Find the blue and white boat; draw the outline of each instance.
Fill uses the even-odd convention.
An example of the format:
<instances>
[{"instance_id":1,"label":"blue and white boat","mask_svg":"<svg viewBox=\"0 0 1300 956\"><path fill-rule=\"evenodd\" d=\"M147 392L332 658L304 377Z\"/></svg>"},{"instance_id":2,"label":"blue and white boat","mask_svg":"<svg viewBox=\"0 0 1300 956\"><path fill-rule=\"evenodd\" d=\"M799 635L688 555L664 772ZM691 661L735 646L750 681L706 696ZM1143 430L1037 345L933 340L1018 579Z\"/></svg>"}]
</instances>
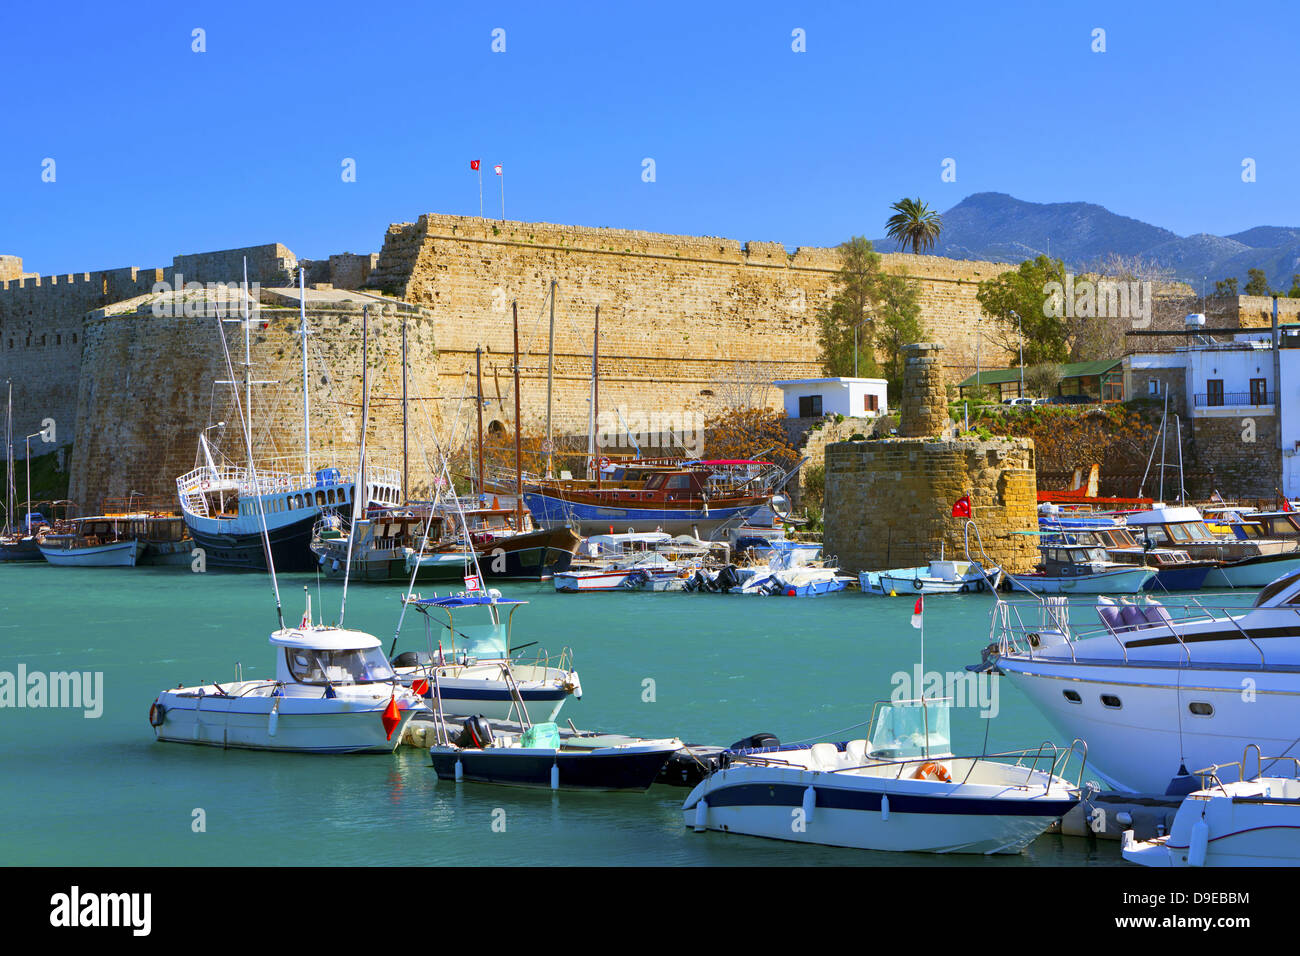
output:
<instances>
[{"instance_id":1,"label":"blue and white boat","mask_svg":"<svg viewBox=\"0 0 1300 956\"><path fill-rule=\"evenodd\" d=\"M1038 594L1079 594L1136 593L1142 590L1157 573L1155 568L1121 564L1110 560L1103 548L1085 545L1061 544L1041 545L1042 561L1038 572L1006 575L1012 590L1025 591Z\"/></svg>"},{"instance_id":2,"label":"blue and white boat","mask_svg":"<svg viewBox=\"0 0 1300 956\"><path fill-rule=\"evenodd\" d=\"M425 651L405 651L392 659L399 679L431 702L440 690L442 713L448 716L480 715L490 720L553 721L569 697L582 698L580 675L571 667L572 651L566 648L553 658L544 651L525 662L512 649L513 614L528 602L503 599L496 590L428 598L412 596L407 605L425 616ZM463 619L464 612L481 612L483 622L466 624Z\"/></svg>"},{"instance_id":3,"label":"blue and white boat","mask_svg":"<svg viewBox=\"0 0 1300 956\"><path fill-rule=\"evenodd\" d=\"M941 559L932 561L924 567L867 572L861 572L859 576L860 587L864 593L888 596L930 594L974 593L997 589L1001 582L1003 573L1000 568L985 569L976 562Z\"/></svg>"},{"instance_id":4,"label":"blue and white boat","mask_svg":"<svg viewBox=\"0 0 1300 956\"><path fill-rule=\"evenodd\" d=\"M929 700L877 705L868 739L725 752L723 766L697 785L681 807L685 824L697 831L714 831L806 843L872 850L986 854L1019 852L1079 802L1079 791L1057 775L1073 752L1047 747L1021 753L957 757L949 752L948 702ZM1016 756L1016 764L1002 761Z\"/></svg>"}]
</instances>

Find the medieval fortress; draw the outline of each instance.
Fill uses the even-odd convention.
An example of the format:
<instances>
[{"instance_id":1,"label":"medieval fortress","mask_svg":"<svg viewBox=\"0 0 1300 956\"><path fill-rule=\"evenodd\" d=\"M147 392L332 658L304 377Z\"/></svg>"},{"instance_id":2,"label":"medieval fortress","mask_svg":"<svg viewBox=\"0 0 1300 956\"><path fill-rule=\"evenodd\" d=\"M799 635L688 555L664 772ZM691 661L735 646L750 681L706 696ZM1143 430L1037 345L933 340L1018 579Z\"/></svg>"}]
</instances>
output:
<instances>
[{"instance_id":1,"label":"medieval fortress","mask_svg":"<svg viewBox=\"0 0 1300 956\"><path fill-rule=\"evenodd\" d=\"M369 445L391 456L401 451L402 339L406 339L409 418L423 452L412 451L412 481L425 474L435 448L445 451L472 436L475 354L480 347L489 427L509 429L513 416L511 303L519 303L523 423L530 430L545 420L551 284L555 283L553 419L557 434L587 433L595 308L600 307L600 407L642 417L717 414L738 391L775 408L782 400L770 381L819 376L816 312L831 296L839 258L834 248L787 249L781 244L431 214L389 227L379 253L300 260L281 243L177 257L165 268L126 268L59 276L25 275L20 258L0 255L0 379L12 382L17 457L23 454L22 437L45 429L54 447L68 448L69 496L88 512L106 497L172 495L176 476L194 467L198 432L226 421L206 434L236 460L242 447L230 386L214 383L242 376L243 332L239 324L183 308L158 308L163 289L241 281L245 264L262 306L251 337L255 443L258 455L300 455L303 429L297 269L306 272L312 443L317 465L352 461L360 418L361 309L368 309L372 396ZM1009 268L1003 264L885 253L883 266L919 282L926 338L945 344L944 363L963 374L975 364L978 283ZM1002 368L1015 358L994 346L985 317L981 364ZM223 329L234 365L228 370L218 331ZM33 439L33 455L50 452L51 443Z\"/></svg>"}]
</instances>

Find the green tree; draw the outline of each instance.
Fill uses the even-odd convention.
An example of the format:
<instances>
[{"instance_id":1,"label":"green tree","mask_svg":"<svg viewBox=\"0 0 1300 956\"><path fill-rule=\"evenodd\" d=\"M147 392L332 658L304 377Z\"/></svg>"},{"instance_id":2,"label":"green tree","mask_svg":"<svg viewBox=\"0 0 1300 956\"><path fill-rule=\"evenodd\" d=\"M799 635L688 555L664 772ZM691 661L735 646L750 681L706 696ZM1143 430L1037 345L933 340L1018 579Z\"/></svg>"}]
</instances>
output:
<instances>
[{"instance_id":1,"label":"green tree","mask_svg":"<svg viewBox=\"0 0 1300 956\"><path fill-rule=\"evenodd\" d=\"M830 303L818 310L820 358L826 375L833 377L846 377L855 375L855 355L858 376L878 377L878 368L874 355L874 334L869 326L876 304L881 275L881 258L868 239L858 236L839 246L840 266L835 279L838 288Z\"/></svg>"},{"instance_id":2,"label":"green tree","mask_svg":"<svg viewBox=\"0 0 1300 956\"><path fill-rule=\"evenodd\" d=\"M904 198L889 207L896 212L886 222L888 236L896 240L901 250L910 245L914 254L919 254L932 248L940 234L942 227L942 217L919 198L915 199Z\"/></svg>"},{"instance_id":3,"label":"green tree","mask_svg":"<svg viewBox=\"0 0 1300 956\"><path fill-rule=\"evenodd\" d=\"M1293 274L1291 289L1287 294L1287 297L1294 298L1300 298L1300 273Z\"/></svg>"},{"instance_id":4,"label":"green tree","mask_svg":"<svg viewBox=\"0 0 1300 956\"><path fill-rule=\"evenodd\" d=\"M1271 294L1269 283L1264 270L1257 268L1250 268L1248 272L1248 281L1244 291L1244 295L1261 296L1267 296Z\"/></svg>"},{"instance_id":5,"label":"green tree","mask_svg":"<svg viewBox=\"0 0 1300 956\"><path fill-rule=\"evenodd\" d=\"M1025 368L1024 378L1026 391L1040 397L1049 397L1055 394L1062 379L1062 370L1060 366L1052 363L1042 363Z\"/></svg>"},{"instance_id":6,"label":"green tree","mask_svg":"<svg viewBox=\"0 0 1300 956\"><path fill-rule=\"evenodd\" d=\"M1002 321L985 321L981 333L986 340L1010 354L1012 363L1018 359L1020 341L1015 316L1019 315L1023 341L1023 352L1026 365L1064 362L1068 355L1068 330L1063 318L1065 313L1064 292L1065 268L1063 262L1040 255L1036 259L1023 261L1016 269L978 283L977 299L985 316Z\"/></svg>"},{"instance_id":7,"label":"green tree","mask_svg":"<svg viewBox=\"0 0 1300 956\"><path fill-rule=\"evenodd\" d=\"M875 344L885 355L884 376L888 383L891 405L896 405L901 395L904 362L903 347L908 344L924 341L925 335L920 319L919 289L916 283L902 275L884 274L879 280L875 318Z\"/></svg>"},{"instance_id":8,"label":"green tree","mask_svg":"<svg viewBox=\"0 0 1300 956\"><path fill-rule=\"evenodd\" d=\"M1224 280L1216 281L1215 286L1215 296L1232 296L1234 297L1238 295L1238 279L1235 277L1230 277Z\"/></svg>"}]
</instances>

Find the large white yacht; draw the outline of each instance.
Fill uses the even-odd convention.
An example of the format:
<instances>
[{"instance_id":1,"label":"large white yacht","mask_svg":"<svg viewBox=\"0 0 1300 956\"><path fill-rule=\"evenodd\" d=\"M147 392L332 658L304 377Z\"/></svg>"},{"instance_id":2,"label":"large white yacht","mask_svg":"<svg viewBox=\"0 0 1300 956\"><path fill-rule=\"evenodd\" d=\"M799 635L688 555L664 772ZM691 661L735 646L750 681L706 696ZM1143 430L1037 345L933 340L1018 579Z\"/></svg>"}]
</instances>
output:
<instances>
[{"instance_id":1,"label":"large white yacht","mask_svg":"<svg viewBox=\"0 0 1300 956\"><path fill-rule=\"evenodd\" d=\"M1281 757L1300 753L1300 571L1291 571L1264 587L1251 607L1213 608L1194 600L1178 607L1149 600L1142 604L1070 604L1062 597L1033 602L1000 602L993 613L996 642L985 649L983 663L975 667L1000 673L1023 691L1064 737L1087 740L1090 765L1114 788L1144 792L1164 793L1175 775L1235 759L1251 743Z\"/></svg>"}]
</instances>

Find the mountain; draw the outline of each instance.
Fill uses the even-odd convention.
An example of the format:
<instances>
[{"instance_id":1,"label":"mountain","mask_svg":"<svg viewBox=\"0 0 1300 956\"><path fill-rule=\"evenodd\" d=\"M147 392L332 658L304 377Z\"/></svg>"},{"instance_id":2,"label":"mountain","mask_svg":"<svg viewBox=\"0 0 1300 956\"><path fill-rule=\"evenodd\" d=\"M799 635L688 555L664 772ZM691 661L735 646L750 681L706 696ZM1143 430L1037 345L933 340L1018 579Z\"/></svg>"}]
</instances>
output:
<instances>
[{"instance_id":1,"label":"mountain","mask_svg":"<svg viewBox=\"0 0 1300 956\"><path fill-rule=\"evenodd\" d=\"M1225 237L1202 233L1183 238L1166 229L1114 213L1099 205L1084 202L1036 203L1020 200L1001 192L973 193L943 214L943 229L932 253L952 258L1017 263L1043 253L1060 259L1077 272L1094 266L1113 254L1152 260L1198 290L1204 285L1212 292L1214 282L1234 275L1244 290L1249 268L1263 268L1273 289L1284 293L1291 288L1293 275L1300 271L1300 227L1258 226ZM874 244L881 251L896 251L898 246L892 239L879 239Z\"/></svg>"}]
</instances>

